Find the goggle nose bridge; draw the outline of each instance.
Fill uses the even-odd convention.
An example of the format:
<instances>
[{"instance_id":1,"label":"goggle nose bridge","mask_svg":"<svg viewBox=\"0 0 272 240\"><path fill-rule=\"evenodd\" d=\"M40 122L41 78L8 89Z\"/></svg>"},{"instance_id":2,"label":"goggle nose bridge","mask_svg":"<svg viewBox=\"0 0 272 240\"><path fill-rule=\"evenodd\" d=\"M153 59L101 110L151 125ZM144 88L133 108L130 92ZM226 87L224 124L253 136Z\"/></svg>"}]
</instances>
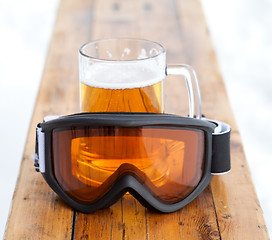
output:
<instances>
[{"instance_id":1,"label":"goggle nose bridge","mask_svg":"<svg viewBox=\"0 0 272 240\"><path fill-rule=\"evenodd\" d=\"M151 193L149 192L144 188L142 188L142 184L133 176L129 174L124 176L114 184L114 185L104 197L111 200L104 202L104 204L102 208L108 208L119 200L127 193L129 193L145 207L151 209L156 209L149 203L148 199L150 199L150 202L154 201L153 196L151 201L150 197L151 199ZM106 196L109 194L110 198ZM145 198L141 197L145 195ZM159 202L160 201L156 200L155 201ZM163 209L160 210L163 211Z\"/></svg>"}]
</instances>

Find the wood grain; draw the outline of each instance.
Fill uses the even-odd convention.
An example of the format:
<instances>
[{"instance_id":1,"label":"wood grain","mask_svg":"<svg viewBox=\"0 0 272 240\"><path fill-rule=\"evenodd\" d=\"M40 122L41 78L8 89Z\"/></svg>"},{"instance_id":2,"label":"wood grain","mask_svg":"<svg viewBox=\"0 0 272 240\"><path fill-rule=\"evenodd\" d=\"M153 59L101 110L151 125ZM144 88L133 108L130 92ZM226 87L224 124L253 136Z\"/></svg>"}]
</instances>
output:
<instances>
[{"instance_id":1,"label":"wood grain","mask_svg":"<svg viewBox=\"0 0 272 240\"><path fill-rule=\"evenodd\" d=\"M178 1L178 10L180 18L180 22L186 37L187 49L192 49L191 56L196 56L187 63L192 65L198 73L202 95L204 113L207 117L221 120L227 122L232 126L231 149L232 169L229 174L221 176L215 176L211 183L211 187L219 226L220 234L222 239L268 239L267 232L259 202L257 198L248 165L245 157L239 132L233 116L232 112L217 61L208 30L204 18L203 12L198 1ZM194 22L194 29L190 26L189 22ZM194 8L194 12L189 10Z\"/></svg>"},{"instance_id":2,"label":"wood grain","mask_svg":"<svg viewBox=\"0 0 272 240\"><path fill-rule=\"evenodd\" d=\"M62 1L60 5L44 71L29 132L21 165L16 187L13 198L11 210L4 239L70 239L72 234L73 217L74 213L47 185L40 174L36 173L33 167L33 161L31 156L34 152L35 134L35 128L37 123L42 121L44 115L67 114L78 111L78 71L77 52L78 46L88 39L90 31L84 27L84 22L91 22L91 13L92 5L90 1L80 1L80 4L74 4L74 1Z\"/></svg>"},{"instance_id":3,"label":"wood grain","mask_svg":"<svg viewBox=\"0 0 272 240\"><path fill-rule=\"evenodd\" d=\"M243 150L238 128L236 126L210 37L201 6L199 0L77 0L62 0L60 5L37 100L31 124L23 158L4 239L190 239L268 239L266 228ZM162 214L143 208L131 195L126 195L110 208L101 210L91 214L85 214L73 211L49 188L40 175L34 171L31 155L34 151L35 126L45 115L73 113L79 111L78 82L78 47L87 41L107 37L133 37L150 39L161 43L167 48L167 63L187 63L194 67L199 77L204 112L207 117L221 120L230 123L233 129L231 142L232 150L232 172L227 175L214 177L211 184L202 194L186 207L174 213L168 214ZM166 111L185 115L187 108L187 104L184 80L174 77L166 79Z\"/></svg>"}]
</instances>

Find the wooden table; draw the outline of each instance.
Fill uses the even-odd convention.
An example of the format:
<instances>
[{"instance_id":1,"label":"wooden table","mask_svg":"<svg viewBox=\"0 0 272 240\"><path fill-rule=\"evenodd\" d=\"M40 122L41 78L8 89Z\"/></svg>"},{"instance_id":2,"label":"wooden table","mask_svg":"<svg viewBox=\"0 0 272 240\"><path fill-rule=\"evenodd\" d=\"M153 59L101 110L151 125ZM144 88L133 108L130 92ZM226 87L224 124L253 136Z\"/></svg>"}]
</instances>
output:
<instances>
[{"instance_id":1,"label":"wooden table","mask_svg":"<svg viewBox=\"0 0 272 240\"><path fill-rule=\"evenodd\" d=\"M5 239L11 240L26 239L183 239L269 239L268 234L244 153L239 132L232 113L222 77L219 70L215 53L199 0L62 0L60 5L37 100L14 195L5 235ZM92 214L84 214L71 210L47 185L40 174L35 172L31 155L34 151L35 125L42 120L45 115L73 113L79 111L78 80L78 49L80 45L89 40L108 37L132 37L143 38L158 41L167 47L167 63L186 63L193 66L198 74L199 78L203 104L203 111L207 117L224 121L232 125L231 147L232 153L232 172L226 175L215 176L207 189L189 205L179 211L169 214L160 214L143 208L137 201L130 197L124 198L108 209L98 211ZM181 113L183 95L181 90L185 84L180 80L168 79L166 83L167 112L176 113Z\"/></svg>"}]
</instances>

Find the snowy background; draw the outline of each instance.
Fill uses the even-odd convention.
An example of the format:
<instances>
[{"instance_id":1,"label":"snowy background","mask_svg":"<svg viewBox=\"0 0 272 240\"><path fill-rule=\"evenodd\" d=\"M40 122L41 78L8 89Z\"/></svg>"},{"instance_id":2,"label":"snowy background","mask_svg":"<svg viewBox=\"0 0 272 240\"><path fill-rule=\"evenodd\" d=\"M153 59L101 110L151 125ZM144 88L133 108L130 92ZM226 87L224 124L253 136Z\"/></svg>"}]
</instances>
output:
<instances>
[{"instance_id":1,"label":"snowy background","mask_svg":"<svg viewBox=\"0 0 272 240\"><path fill-rule=\"evenodd\" d=\"M240 129L247 157L251 170L256 189L270 234L272 237L272 190L266 189L272 182L271 140L272 130L270 122L272 118L272 61L272 0L245 0L235 1L201 0L211 34L237 123ZM59 1L55 0L40 1L28 0L23 1L17 0L0 0L0 124L1 128L0 143L0 239L3 234L17 177L29 125L41 77ZM21 128L13 128L19 121Z\"/></svg>"}]
</instances>

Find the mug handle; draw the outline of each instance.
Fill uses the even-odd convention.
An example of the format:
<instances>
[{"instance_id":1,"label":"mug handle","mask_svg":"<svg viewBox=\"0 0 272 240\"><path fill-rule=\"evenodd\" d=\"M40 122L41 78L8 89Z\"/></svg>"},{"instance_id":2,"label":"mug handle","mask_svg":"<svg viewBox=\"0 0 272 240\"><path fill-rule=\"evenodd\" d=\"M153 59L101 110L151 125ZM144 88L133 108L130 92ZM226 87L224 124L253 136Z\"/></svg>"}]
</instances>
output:
<instances>
[{"instance_id":1,"label":"mug handle","mask_svg":"<svg viewBox=\"0 0 272 240\"><path fill-rule=\"evenodd\" d=\"M198 81L196 74L194 70L191 66L184 64L178 64L174 65L170 64L172 65L167 65L166 70L166 76L171 75L179 75L184 76L186 82L189 100L189 117L201 119L202 115L201 114L201 99Z\"/></svg>"}]
</instances>

